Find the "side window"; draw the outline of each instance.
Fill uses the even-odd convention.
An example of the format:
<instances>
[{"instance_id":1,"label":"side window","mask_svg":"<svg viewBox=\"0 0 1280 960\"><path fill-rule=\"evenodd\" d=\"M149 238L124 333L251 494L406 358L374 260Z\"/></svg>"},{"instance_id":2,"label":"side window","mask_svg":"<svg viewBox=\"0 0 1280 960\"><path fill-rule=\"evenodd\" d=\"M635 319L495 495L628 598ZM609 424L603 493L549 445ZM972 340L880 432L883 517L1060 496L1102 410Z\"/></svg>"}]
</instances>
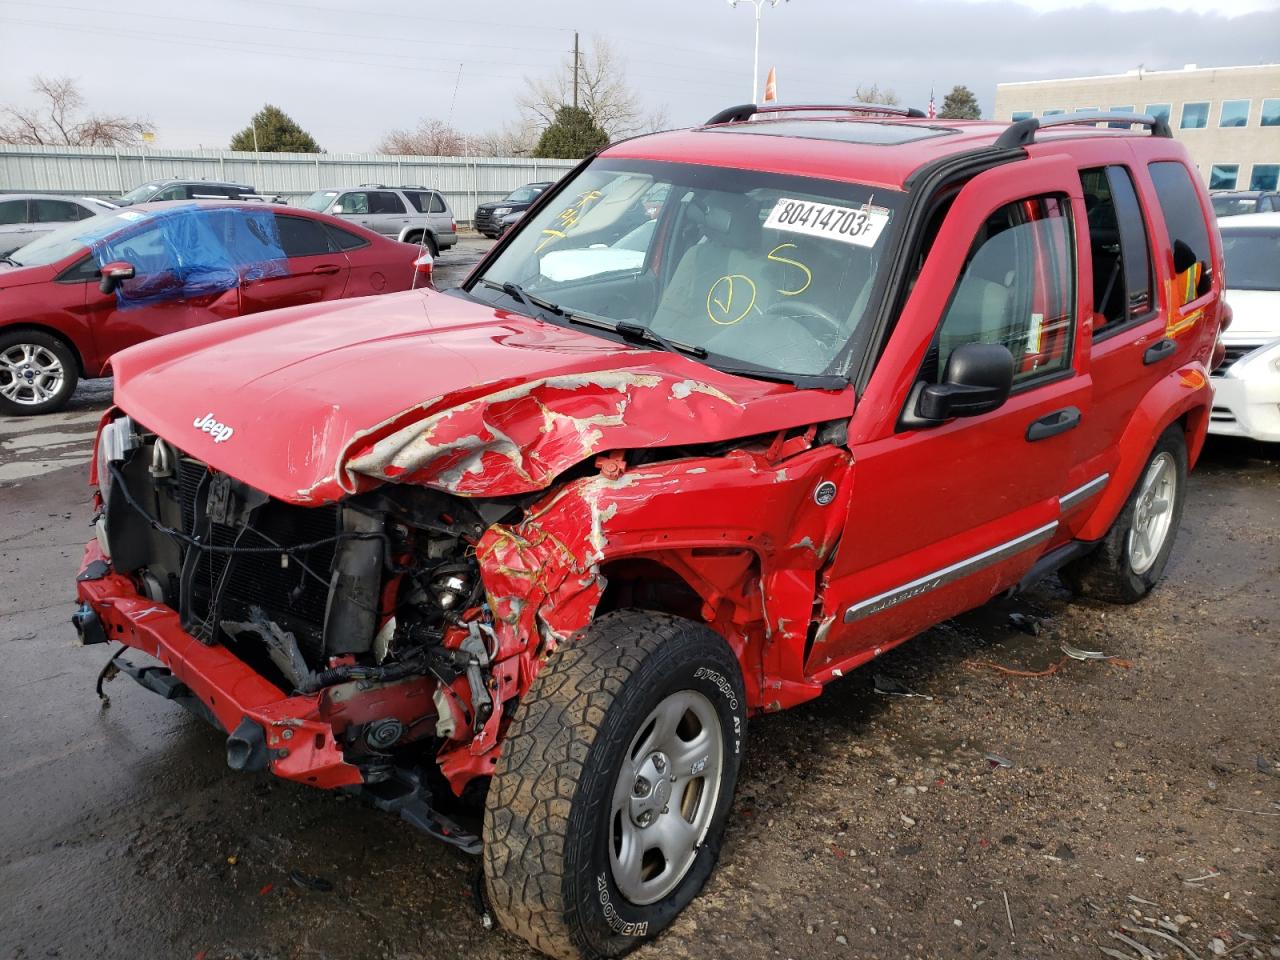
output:
<instances>
[{"instance_id":1,"label":"side window","mask_svg":"<svg viewBox=\"0 0 1280 960\"><path fill-rule=\"evenodd\" d=\"M159 192L149 199L154 202L179 200L187 198L187 189L180 185L174 185Z\"/></svg>"},{"instance_id":2,"label":"side window","mask_svg":"<svg viewBox=\"0 0 1280 960\"><path fill-rule=\"evenodd\" d=\"M351 192L341 196L334 208L334 213L355 214L366 214L370 213L369 204L369 195L362 192Z\"/></svg>"},{"instance_id":3,"label":"side window","mask_svg":"<svg viewBox=\"0 0 1280 960\"><path fill-rule=\"evenodd\" d=\"M369 214L402 214L406 212L403 201L394 193L382 191L369 193Z\"/></svg>"},{"instance_id":4,"label":"side window","mask_svg":"<svg viewBox=\"0 0 1280 960\"><path fill-rule=\"evenodd\" d=\"M415 191L405 191L404 195L408 198L415 210L420 213L427 213L427 195L423 193Z\"/></svg>"},{"instance_id":5,"label":"side window","mask_svg":"<svg viewBox=\"0 0 1280 960\"><path fill-rule=\"evenodd\" d=\"M335 247L340 250L345 251L357 249L368 245L370 240L330 224L325 224L324 227Z\"/></svg>"},{"instance_id":6,"label":"side window","mask_svg":"<svg viewBox=\"0 0 1280 960\"><path fill-rule=\"evenodd\" d=\"M1179 307L1208 292L1211 286L1209 233L1196 188L1186 167L1175 160L1151 163L1149 169L1166 226L1168 243L1172 252L1175 271L1174 306Z\"/></svg>"},{"instance_id":7,"label":"side window","mask_svg":"<svg viewBox=\"0 0 1280 960\"><path fill-rule=\"evenodd\" d=\"M281 245L287 258L321 255L331 252L328 238L321 224L306 218L283 215L275 215L275 221Z\"/></svg>"},{"instance_id":8,"label":"side window","mask_svg":"<svg viewBox=\"0 0 1280 960\"><path fill-rule=\"evenodd\" d=\"M1096 314L1093 331L1096 338L1148 313L1151 307L1150 253L1141 209L1129 172L1123 166L1082 170L1081 179L1088 220L1093 278L1093 303Z\"/></svg>"},{"instance_id":9,"label":"side window","mask_svg":"<svg viewBox=\"0 0 1280 960\"><path fill-rule=\"evenodd\" d=\"M11 201L0 202L0 225L8 225L21 224L27 222L27 200L13 200Z\"/></svg>"},{"instance_id":10,"label":"side window","mask_svg":"<svg viewBox=\"0 0 1280 960\"><path fill-rule=\"evenodd\" d=\"M69 267L60 275L54 279L60 283L81 283L90 281L98 278L98 268L93 256L85 256Z\"/></svg>"},{"instance_id":11,"label":"side window","mask_svg":"<svg viewBox=\"0 0 1280 960\"><path fill-rule=\"evenodd\" d=\"M33 200L34 210L34 223L57 223L74 221L80 218L80 206L67 201L43 199Z\"/></svg>"},{"instance_id":12,"label":"side window","mask_svg":"<svg viewBox=\"0 0 1280 960\"><path fill-rule=\"evenodd\" d=\"M1073 341L1075 288L1069 201L1064 196L1042 196L1009 204L994 212L981 226L937 333L937 362L932 379L941 382L950 354L962 344L973 342L1004 344L1014 356L1014 386L1069 368Z\"/></svg>"},{"instance_id":13,"label":"side window","mask_svg":"<svg viewBox=\"0 0 1280 960\"><path fill-rule=\"evenodd\" d=\"M441 195L436 193L432 193L430 203L429 212L436 214L443 214L448 212L447 208Z\"/></svg>"}]
</instances>

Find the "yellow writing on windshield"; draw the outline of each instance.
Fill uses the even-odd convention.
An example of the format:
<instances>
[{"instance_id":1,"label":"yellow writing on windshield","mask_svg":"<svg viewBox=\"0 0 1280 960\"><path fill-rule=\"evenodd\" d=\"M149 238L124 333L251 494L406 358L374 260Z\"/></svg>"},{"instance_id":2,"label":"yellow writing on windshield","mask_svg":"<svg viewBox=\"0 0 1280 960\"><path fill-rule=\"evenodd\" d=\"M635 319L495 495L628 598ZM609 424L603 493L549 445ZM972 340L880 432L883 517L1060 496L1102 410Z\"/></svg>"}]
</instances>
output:
<instances>
[{"instance_id":1,"label":"yellow writing on windshield","mask_svg":"<svg viewBox=\"0 0 1280 960\"><path fill-rule=\"evenodd\" d=\"M590 190L579 195L573 203L558 213L554 221L561 229L546 228L542 230L543 238L535 249L535 253L540 252L545 246L565 236L567 231L573 227L580 221L581 215L591 203L603 196L602 191Z\"/></svg>"},{"instance_id":2,"label":"yellow writing on windshield","mask_svg":"<svg viewBox=\"0 0 1280 960\"><path fill-rule=\"evenodd\" d=\"M796 249L796 244L790 243L783 243L775 247L767 256L768 260L796 267L804 273L805 277L803 284L798 288L793 290L779 289L778 293L784 296L795 296L806 291L813 281L812 271L802 262L777 255L781 250Z\"/></svg>"},{"instance_id":3,"label":"yellow writing on windshield","mask_svg":"<svg viewBox=\"0 0 1280 960\"><path fill-rule=\"evenodd\" d=\"M707 297L707 313L710 320L719 325L733 325L744 319L755 305L757 296L756 284L747 275L736 274L722 276L710 287ZM740 312L735 313L735 300L741 308Z\"/></svg>"}]
</instances>

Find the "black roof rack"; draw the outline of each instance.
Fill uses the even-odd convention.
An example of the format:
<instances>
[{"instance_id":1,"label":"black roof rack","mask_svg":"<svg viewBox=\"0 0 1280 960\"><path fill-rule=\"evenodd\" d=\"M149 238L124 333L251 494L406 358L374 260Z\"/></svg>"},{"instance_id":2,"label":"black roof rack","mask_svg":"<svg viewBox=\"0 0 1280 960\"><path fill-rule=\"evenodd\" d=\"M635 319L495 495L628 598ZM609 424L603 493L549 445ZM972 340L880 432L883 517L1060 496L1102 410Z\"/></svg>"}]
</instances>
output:
<instances>
[{"instance_id":1,"label":"black roof rack","mask_svg":"<svg viewBox=\"0 0 1280 960\"><path fill-rule=\"evenodd\" d=\"M387 189L386 185L379 183L362 183L357 186L364 188L368 188Z\"/></svg>"},{"instance_id":2,"label":"black roof rack","mask_svg":"<svg viewBox=\"0 0 1280 960\"><path fill-rule=\"evenodd\" d=\"M999 148L1016 148L1034 143L1036 131L1045 127L1105 123L1119 123L1144 126L1150 128L1152 136L1169 138L1173 136L1166 119L1147 114L1095 111L1082 111L1073 113L1059 114L1040 118L1032 117L1012 123L1000 136L993 146Z\"/></svg>"},{"instance_id":3,"label":"black roof rack","mask_svg":"<svg viewBox=\"0 0 1280 960\"><path fill-rule=\"evenodd\" d=\"M895 116L913 118L925 118L926 114L919 109L878 104L854 103L821 105L817 104L778 104L770 103L761 105L753 104L744 104L728 108L719 112L706 122L707 126L719 124L745 121L758 114L788 112L845 112L863 115Z\"/></svg>"}]
</instances>

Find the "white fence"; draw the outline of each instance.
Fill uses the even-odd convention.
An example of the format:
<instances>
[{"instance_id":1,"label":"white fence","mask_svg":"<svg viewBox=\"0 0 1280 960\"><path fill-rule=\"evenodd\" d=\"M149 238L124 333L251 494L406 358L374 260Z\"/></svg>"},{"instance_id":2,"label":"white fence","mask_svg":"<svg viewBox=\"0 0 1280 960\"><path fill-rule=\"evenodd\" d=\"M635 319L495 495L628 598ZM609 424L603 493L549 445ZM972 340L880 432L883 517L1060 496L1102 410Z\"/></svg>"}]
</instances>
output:
<instances>
[{"instance_id":1,"label":"white fence","mask_svg":"<svg viewBox=\"0 0 1280 960\"><path fill-rule=\"evenodd\" d=\"M500 199L513 189L527 182L557 179L577 161L522 158L484 158L397 156L374 154L338 154L258 153L212 149L166 150L0 145L0 191L117 196L149 180L169 177L220 180L252 185L264 193L280 195L295 204L317 189L370 183L429 186L443 193L459 222L470 222L478 203Z\"/></svg>"}]
</instances>

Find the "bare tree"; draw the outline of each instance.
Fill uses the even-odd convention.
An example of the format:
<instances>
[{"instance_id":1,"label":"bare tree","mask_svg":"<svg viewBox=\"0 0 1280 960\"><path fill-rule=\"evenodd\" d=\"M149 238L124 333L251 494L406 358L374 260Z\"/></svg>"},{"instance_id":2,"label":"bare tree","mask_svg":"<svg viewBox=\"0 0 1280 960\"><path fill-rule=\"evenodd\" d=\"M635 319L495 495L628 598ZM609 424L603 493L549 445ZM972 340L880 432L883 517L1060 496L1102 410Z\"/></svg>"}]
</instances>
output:
<instances>
[{"instance_id":1,"label":"bare tree","mask_svg":"<svg viewBox=\"0 0 1280 960\"><path fill-rule=\"evenodd\" d=\"M853 97L854 101L859 103L876 104L890 106L896 106L900 104L900 99L892 89L888 88L881 89L876 82L868 85L858 84Z\"/></svg>"},{"instance_id":2,"label":"bare tree","mask_svg":"<svg viewBox=\"0 0 1280 960\"><path fill-rule=\"evenodd\" d=\"M39 99L37 105L29 108L7 107L0 113L0 143L36 145L109 146L136 144L154 131L153 125L145 119L113 115L95 114L81 115L85 100L73 79L66 77L50 77L36 76L31 85Z\"/></svg>"},{"instance_id":3,"label":"bare tree","mask_svg":"<svg viewBox=\"0 0 1280 960\"><path fill-rule=\"evenodd\" d=\"M378 152L388 154L430 156L462 156L466 154L466 141L462 133L443 121L423 117L413 130L396 129L388 132L377 147Z\"/></svg>"},{"instance_id":4,"label":"bare tree","mask_svg":"<svg viewBox=\"0 0 1280 960\"><path fill-rule=\"evenodd\" d=\"M666 125L666 107L647 113L626 80L624 60L606 39L592 36L589 49L579 57L577 106L587 111L596 125L605 130L611 140L659 129ZM574 106L574 64L570 53L556 71L545 77L528 80L529 90L517 100L527 119L542 127L550 126L561 108Z\"/></svg>"},{"instance_id":5,"label":"bare tree","mask_svg":"<svg viewBox=\"0 0 1280 960\"><path fill-rule=\"evenodd\" d=\"M529 119L522 119L517 122L467 138L468 154L474 156L502 157L523 156L530 154L538 142L540 132L538 126Z\"/></svg>"}]
</instances>

